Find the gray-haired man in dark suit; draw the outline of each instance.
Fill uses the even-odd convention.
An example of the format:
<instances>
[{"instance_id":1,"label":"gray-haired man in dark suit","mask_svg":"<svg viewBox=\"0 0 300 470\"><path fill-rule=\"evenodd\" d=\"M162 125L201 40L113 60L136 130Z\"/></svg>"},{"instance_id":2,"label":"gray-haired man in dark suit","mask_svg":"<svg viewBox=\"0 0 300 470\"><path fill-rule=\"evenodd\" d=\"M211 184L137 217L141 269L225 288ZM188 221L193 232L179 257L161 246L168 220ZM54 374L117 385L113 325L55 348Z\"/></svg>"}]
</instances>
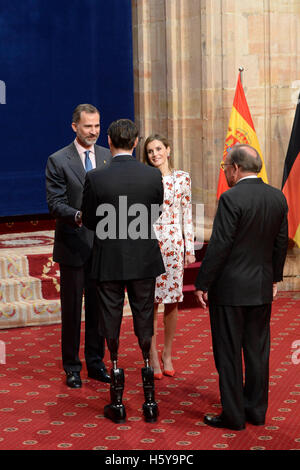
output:
<instances>
[{"instance_id":1,"label":"gray-haired man in dark suit","mask_svg":"<svg viewBox=\"0 0 300 470\"><path fill-rule=\"evenodd\" d=\"M63 367L67 375L66 382L69 387L80 388L81 382L80 373L82 366L79 356L81 320L83 293L85 300L85 358L89 377L105 382L111 382L103 362L104 352L104 337L99 334L95 287L89 278L90 263L94 238L94 233L83 225L81 219L81 210L82 196L86 172L91 169L104 167L110 163L112 157L109 150L96 144L100 131L100 114L97 108L89 104L79 104L74 111L72 118L72 128L76 135L74 142L53 154L48 159L46 170L46 181L47 201L50 213L56 218L56 224L53 259L60 267L60 288L62 323L62 355Z\"/></svg>"},{"instance_id":2,"label":"gray-haired man in dark suit","mask_svg":"<svg viewBox=\"0 0 300 470\"><path fill-rule=\"evenodd\" d=\"M284 264L288 247L287 204L282 191L264 183L257 175L262 167L261 158L256 150L250 146L241 144L235 146L227 155L225 161L221 163L230 189L221 195L213 227L212 235L195 283L197 299L204 308L208 298L210 315L214 356L219 378L222 412L220 416L205 416L204 422L209 426L239 430L244 429L246 421L256 425L264 425L268 402L269 361L270 347L270 320L272 300L277 290L276 283L282 280ZM243 385L242 350L245 364L245 381Z\"/></svg>"}]
</instances>

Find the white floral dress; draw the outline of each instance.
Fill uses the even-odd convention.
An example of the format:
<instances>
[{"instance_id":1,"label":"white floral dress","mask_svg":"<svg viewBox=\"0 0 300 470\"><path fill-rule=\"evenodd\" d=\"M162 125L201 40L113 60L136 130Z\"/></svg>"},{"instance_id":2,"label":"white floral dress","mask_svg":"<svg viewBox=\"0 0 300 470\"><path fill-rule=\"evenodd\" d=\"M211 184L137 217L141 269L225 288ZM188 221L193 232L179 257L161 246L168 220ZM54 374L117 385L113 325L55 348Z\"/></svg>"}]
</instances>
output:
<instances>
[{"instance_id":1,"label":"white floral dress","mask_svg":"<svg viewBox=\"0 0 300 470\"><path fill-rule=\"evenodd\" d=\"M161 251L166 271L156 279L155 299L155 303L173 303L182 302L183 298L182 288L183 286L184 261L184 255L194 255L194 235L192 219L191 188L191 180L189 174L183 171L174 170L171 175L163 176L164 194L163 212L154 226L155 233L159 241Z\"/></svg>"}]
</instances>

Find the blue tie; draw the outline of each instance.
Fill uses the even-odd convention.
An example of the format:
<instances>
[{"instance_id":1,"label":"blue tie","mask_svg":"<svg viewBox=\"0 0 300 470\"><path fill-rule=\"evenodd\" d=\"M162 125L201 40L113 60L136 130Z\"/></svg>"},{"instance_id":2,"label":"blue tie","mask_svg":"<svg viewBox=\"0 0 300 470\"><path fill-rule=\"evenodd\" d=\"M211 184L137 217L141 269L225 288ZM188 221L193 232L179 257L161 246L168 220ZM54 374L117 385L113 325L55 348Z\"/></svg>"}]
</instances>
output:
<instances>
[{"instance_id":1,"label":"blue tie","mask_svg":"<svg viewBox=\"0 0 300 470\"><path fill-rule=\"evenodd\" d=\"M85 157L85 166L86 172L87 172L93 169L93 167L91 161L89 157L89 152L91 151L86 151L84 152L86 156Z\"/></svg>"}]
</instances>

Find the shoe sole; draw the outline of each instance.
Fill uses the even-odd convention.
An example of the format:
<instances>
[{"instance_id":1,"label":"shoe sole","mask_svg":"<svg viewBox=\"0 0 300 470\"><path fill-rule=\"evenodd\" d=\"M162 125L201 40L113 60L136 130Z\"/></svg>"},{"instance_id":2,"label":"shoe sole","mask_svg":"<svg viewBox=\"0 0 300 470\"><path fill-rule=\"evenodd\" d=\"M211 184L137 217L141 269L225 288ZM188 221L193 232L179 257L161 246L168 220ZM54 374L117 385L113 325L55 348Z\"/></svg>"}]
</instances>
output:
<instances>
[{"instance_id":1,"label":"shoe sole","mask_svg":"<svg viewBox=\"0 0 300 470\"><path fill-rule=\"evenodd\" d=\"M220 424L220 425L216 423L213 423L204 419L204 423L208 426L213 427L217 429L228 429L232 430L237 431L245 430L246 427L245 426L235 427L228 425L225 423Z\"/></svg>"},{"instance_id":2,"label":"shoe sole","mask_svg":"<svg viewBox=\"0 0 300 470\"><path fill-rule=\"evenodd\" d=\"M100 378L89 375L88 374L88 378L90 378L97 381L104 383L111 383L111 380L102 379Z\"/></svg>"}]
</instances>

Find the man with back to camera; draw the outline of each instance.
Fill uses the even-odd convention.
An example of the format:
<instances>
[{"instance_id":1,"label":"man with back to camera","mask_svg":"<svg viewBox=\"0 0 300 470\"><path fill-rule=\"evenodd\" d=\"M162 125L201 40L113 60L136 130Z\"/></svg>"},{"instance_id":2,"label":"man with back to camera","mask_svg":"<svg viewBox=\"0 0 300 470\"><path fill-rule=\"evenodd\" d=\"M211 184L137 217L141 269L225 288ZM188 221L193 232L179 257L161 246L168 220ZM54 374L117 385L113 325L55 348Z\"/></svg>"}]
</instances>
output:
<instances>
[{"instance_id":1,"label":"man with back to camera","mask_svg":"<svg viewBox=\"0 0 300 470\"><path fill-rule=\"evenodd\" d=\"M219 382L222 410L221 416L205 415L204 422L209 426L239 430L244 429L246 422L256 425L264 425L268 402L269 365L270 345L270 318L272 301L277 291L277 283L283 279L283 270L288 245L287 202L281 191L265 183L257 176L262 166L261 158L256 150L249 145L237 144L227 155L225 161L221 163L230 189L221 195L213 227L212 235L195 283L197 298L204 309L209 301L209 308L215 364L219 374ZM244 356L245 372L245 382L243 386L242 351Z\"/></svg>"},{"instance_id":2,"label":"man with back to camera","mask_svg":"<svg viewBox=\"0 0 300 470\"><path fill-rule=\"evenodd\" d=\"M142 376L145 400L142 408L146 422L157 421L158 407L154 397L154 377L153 370L149 365L150 346L153 334L155 281L157 276L165 271L158 242L152 231L152 206L159 208L163 202L163 187L161 174L159 170L137 161L132 155L138 141L138 131L135 124L130 119L121 119L112 123L108 130L108 140L113 158L110 167L92 171L86 175L82 207L82 221L89 229L96 231L93 254L91 275L97 282L101 322L112 361L110 396L112 402L104 408L104 416L117 423L124 422L127 413L122 402L124 386L124 370L117 367L119 340L123 309L125 288L126 287L133 318L134 330L141 349L145 365L142 369ZM138 231L135 215L140 209L144 216ZM139 237L139 231L144 233Z\"/></svg>"},{"instance_id":3,"label":"man with back to camera","mask_svg":"<svg viewBox=\"0 0 300 470\"><path fill-rule=\"evenodd\" d=\"M96 307L96 294L95 287L89 277L89 273L94 233L82 224L80 208L84 183L86 172L94 168L100 168L109 164L112 158L109 150L96 144L100 131L100 114L97 108L89 104L80 104L75 108L72 118L72 129L77 134L73 143L51 155L48 159L46 170L46 179L47 201L50 213L56 218L56 225L53 256L53 260L59 263L60 269L60 289L62 326L61 339L63 367L66 373L66 385L72 388L80 388L82 384L80 374L82 366L79 355L81 320L83 293L85 300L85 358L89 377L104 382L111 382L103 362L104 352L104 337L100 335L98 325L98 313Z\"/></svg>"}]
</instances>

